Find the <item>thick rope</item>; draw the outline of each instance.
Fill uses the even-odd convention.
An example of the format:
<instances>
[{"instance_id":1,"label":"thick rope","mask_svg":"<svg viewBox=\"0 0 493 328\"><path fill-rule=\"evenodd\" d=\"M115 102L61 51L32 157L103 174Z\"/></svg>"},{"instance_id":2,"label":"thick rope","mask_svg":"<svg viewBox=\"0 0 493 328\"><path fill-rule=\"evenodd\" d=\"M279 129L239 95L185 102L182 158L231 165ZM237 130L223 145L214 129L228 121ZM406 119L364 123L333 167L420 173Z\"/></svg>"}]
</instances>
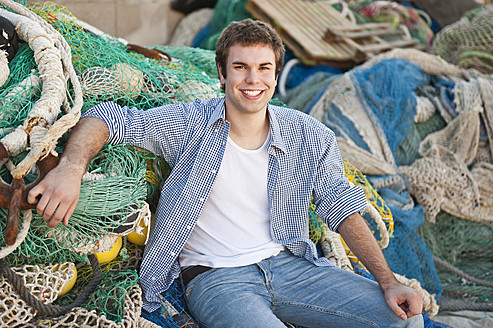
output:
<instances>
[{"instance_id":1,"label":"thick rope","mask_svg":"<svg viewBox=\"0 0 493 328\"><path fill-rule=\"evenodd\" d=\"M461 300L446 297L442 296L439 303L440 311L460 311L464 310L475 311L484 311L489 312L493 311L493 303L478 303L468 302Z\"/></svg>"},{"instance_id":2,"label":"thick rope","mask_svg":"<svg viewBox=\"0 0 493 328\"><path fill-rule=\"evenodd\" d=\"M83 101L81 86L72 64L70 47L61 34L43 19L25 7L11 0L0 0L0 4L15 11L20 15L1 9L0 10L5 17L15 24L21 38L29 43L35 54L35 60L38 65L43 83L43 91L41 97L36 103L28 118L24 122L24 134L19 137L27 140L32 126L39 125L46 129L42 139L36 140L31 140L29 153L16 167L11 173L14 178L22 178L38 160L49 153L53 153L58 139L70 128L76 124L79 119ZM57 116L62 103L66 105L66 114L57 121L53 123ZM66 86L68 79L72 83L74 98L69 93ZM73 101L72 109L68 107L67 97ZM10 156L15 156L7 145ZM3 142L8 144L9 139L2 138Z\"/></svg>"},{"instance_id":3,"label":"thick rope","mask_svg":"<svg viewBox=\"0 0 493 328\"><path fill-rule=\"evenodd\" d=\"M60 306L45 304L32 295L25 287L21 278L10 268L7 265L4 261L0 259L0 274L4 276L12 285L14 289L27 304L39 312L41 316L57 317L65 314L76 307L80 307L88 298L90 294L94 292L101 280L101 268L97 259L94 255L88 255L93 271L93 276L91 280L84 290L82 291L72 303L64 306Z\"/></svg>"},{"instance_id":4,"label":"thick rope","mask_svg":"<svg viewBox=\"0 0 493 328\"><path fill-rule=\"evenodd\" d=\"M433 257L436 264L437 264L447 269L470 282L488 287L489 287L493 288L493 282L488 281L479 279L472 276L468 274L449 263L444 260L441 259L434 255Z\"/></svg>"}]
</instances>

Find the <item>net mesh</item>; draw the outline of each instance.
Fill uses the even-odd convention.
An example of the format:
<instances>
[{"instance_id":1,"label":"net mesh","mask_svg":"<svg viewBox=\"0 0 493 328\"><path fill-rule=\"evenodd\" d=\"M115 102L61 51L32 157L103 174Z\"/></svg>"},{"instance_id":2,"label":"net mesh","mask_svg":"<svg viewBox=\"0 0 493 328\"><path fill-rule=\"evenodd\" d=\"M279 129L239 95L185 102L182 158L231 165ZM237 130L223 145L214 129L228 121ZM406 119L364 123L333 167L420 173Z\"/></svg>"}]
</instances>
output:
<instances>
[{"instance_id":1,"label":"net mesh","mask_svg":"<svg viewBox=\"0 0 493 328\"><path fill-rule=\"evenodd\" d=\"M328 86L308 113L320 120L335 131L343 156L366 174L373 175L367 178L392 211L394 222L394 237L383 251L392 271L417 279L425 289L439 298L442 293L443 268L438 276L433 257L436 248L431 250L417 232L422 225L431 226L429 222L446 213L466 221L461 225L465 235L453 236L461 243L467 243L466 235L482 238L483 232L478 224L490 224L492 215L491 208L491 135L491 77L477 74L473 71L463 71L436 56L413 50L395 50L376 56L358 68L339 77ZM415 83L418 79L411 78L396 82L401 76L385 71L389 58L404 58L420 67L407 64L407 69L416 69L425 83ZM474 263L481 278L491 269L485 260ZM465 293L461 296L477 301L490 300L486 294L480 297ZM417 107L422 106L423 98L427 100L426 116L418 113ZM412 104L405 103L411 93L418 100ZM410 84L407 94L399 94L409 80ZM455 284L455 296L459 295L459 284ZM442 239L448 239L448 235L436 233ZM388 110L386 103L396 106ZM393 125L394 120L401 125ZM451 292L447 285L446 293ZM360 78L354 78L358 73Z\"/></svg>"},{"instance_id":2,"label":"net mesh","mask_svg":"<svg viewBox=\"0 0 493 328\"><path fill-rule=\"evenodd\" d=\"M493 33L493 5L490 4L473 9L465 13L461 19L454 23L443 28L436 36L433 47L434 53L448 61L464 68L474 68L481 72L489 74L493 73L493 46L491 40L491 36Z\"/></svg>"},{"instance_id":3,"label":"net mesh","mask_svg":"<svg viewBox=\"0 0 493 328\"><path fill-rule=\"evenodd\" d=\"M30 228L24 241L4 259L10 267L23 268L39 265L53 265L66 262L76 263L78 270L77 280L72 290L54 301L58 305L67 304L77 296L92 276L91 269L86 266L88 253L108 250L119 236L134 231L139 222L147 215L143 209L156 207L160 188L169 173L169 166L161 159L142 150L123 145L105 147L92 161L82 183L79 203L67 226L60 225L53 229L48 228L43 219L33 214ZM72 52L72 62L80 80L84 102L81 113L102 101L112 100L123 106L136 107L146 109L172 103L192 101L196 98L211 98L222 94L216 72L213 52L185 47L166 47L154 49L165 53L157 59L151 59L138 52L128 50L124 44L109 35L96 35L80 27L76 18L63 6L50 2L39 4L28 4L21 2L56 29L65 38ZM139 325L142 302L137 271L142 252L133 252L135 247L124 238L123 245L118 256L103 268L103 279L97 289L82 306L59 318L39 319L34 317L35 311L20 301L11 289L1 288L9 293L3 299L6 306L2 308L0 315L11 317L13 306L17 312L11 324L26 327L134 327ZM0 89L0 99L2 106L0 117L0 131L2 138L22 125L41 96L43 83L40 79L40 68L34 59L36 55L27 43L21 43L15 56L8 64L10 75ZM10 158L8 162L0 168L0 176L7 184L13 180L9 168L23 160L27 156L25 151ZM5 226L7 211L0 208L0 246L4 246ZM34 166L23 178L26 185L33 182L38 174ZM63 151L68 138L67 134L59 139L55 149L59 154ZM166 51L170 52L174 58L167 56Z\"/></svg>"},{"instance_id":4,"label":"net mesh","mask_svg":"<svg viewBox=\"0 0 493 328\"><path fill-rule=\"evenodd\" d=\"M419 230L419 234L426 242L433 254L453 265L463 271L477 278L488 281L493 282L493 278L491 272L493 269L493 264L491 260L493 257L493 224L490 222L475 222L467 221L441 211L436 217L436 223L426 222ZM437 266L437 271L443 286L443 294L458 298L482 302L491 302L493 299L493 288L472 283L461 277L440 266Z\"/></svg>"}]
</instances>

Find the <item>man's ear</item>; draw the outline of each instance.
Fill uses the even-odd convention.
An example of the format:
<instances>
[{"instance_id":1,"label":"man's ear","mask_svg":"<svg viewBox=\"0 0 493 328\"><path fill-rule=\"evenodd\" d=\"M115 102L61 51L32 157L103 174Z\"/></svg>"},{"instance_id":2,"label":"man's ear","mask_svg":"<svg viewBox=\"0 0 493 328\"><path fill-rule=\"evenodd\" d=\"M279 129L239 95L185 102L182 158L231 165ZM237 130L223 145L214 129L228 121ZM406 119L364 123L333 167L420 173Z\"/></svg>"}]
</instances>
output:
<instances>
[{"instance_id":1,"label":"man's ear","mask_svg":"<svg viewBox=\"0 0 493 328\"><path fill-rule=\"evenodd\" d=\"M223 73L220 66L218 65L220 64L216 64L217 72L219 75L219 80L223 85L224 83L224 78Z\"/></svg>"},{"instance_id":2,"label":"man's ear","mask_svg":"<svg viewBox=\"0 0 493 328\"><path fill-rule=\"evenodd\" d=\"M223 74L222 75L222 71L219 64L215 65L217 66L218 73L219 75L220 81L223 85L225 82L225 78Z\"/></svg>"}]
</instances>

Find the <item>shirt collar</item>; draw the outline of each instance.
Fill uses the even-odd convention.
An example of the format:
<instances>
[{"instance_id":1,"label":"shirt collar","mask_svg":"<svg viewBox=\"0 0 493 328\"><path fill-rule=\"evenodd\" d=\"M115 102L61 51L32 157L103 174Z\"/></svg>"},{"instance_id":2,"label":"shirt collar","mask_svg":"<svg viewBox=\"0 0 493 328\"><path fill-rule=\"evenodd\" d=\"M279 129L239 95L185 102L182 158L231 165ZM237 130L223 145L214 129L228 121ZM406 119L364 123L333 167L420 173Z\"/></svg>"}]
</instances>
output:
<instances>
[{"instance_id":1,"label":"shirt collar","mask_svg":"<svg viewBox=\"0 0 493 328\"><path fill-rule=\"evenodd\" d=\"M283 152L286 152L286 148L280 131L279 121L278 121L273 108L272 105L268 104L267 106L269 115L270 123L271 135L272 141L271 145L277 148Z\"/></svg>"},{"instance_id":2,"label":"shirt collar","mask_svg":"<svg viewBox=\"0 0 493 328\"><path fill-rule=\"evenodd\" d=\"M270 123L271 141L272 139L271 145L277 148L283 152L287 151L286 150L285 145L281 135L279 123L272 107L269 103L267 107L269 115ZM225 98L223 97L217 105L214 110L207 124L207 128L213 124L220 119L225 120Z\"/></svg>"},{"instance_id":3,"label":"shirt collar","mask_svg":"<svg viewBox=\"0 0 493 328\"><path fill-rule=\"evenodd\" d=\"M219 102L215 107L210 118L208 122L207 127L208 128L213 124L220 119L225 120L225 99L226 98L222 97Z\"/></svg>"}]
</instances>

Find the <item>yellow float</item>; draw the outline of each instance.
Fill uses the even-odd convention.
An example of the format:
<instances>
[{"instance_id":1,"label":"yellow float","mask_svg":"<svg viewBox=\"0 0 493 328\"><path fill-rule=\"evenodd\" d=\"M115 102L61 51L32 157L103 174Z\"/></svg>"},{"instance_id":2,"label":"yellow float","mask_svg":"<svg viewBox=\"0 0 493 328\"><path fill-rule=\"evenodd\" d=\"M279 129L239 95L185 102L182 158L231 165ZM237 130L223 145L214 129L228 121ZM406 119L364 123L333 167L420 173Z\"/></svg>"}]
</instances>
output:
<instances>
[{"instance_id":1,"label":"yellow float","mask_svg":"<svg viewBox=\"0 0 493 328\"><path fill-rule=\"evenodd\" d=\"M94 254L98 260L100 264L108 263L109 262L116 258L122 246L122 237L118 237L118 238L109 251L101 253L96 253Z\"/></svg>"},{"instance_id":2,"label":"yellow float","mask_svg":"<svg viewBox=\"0 0 493 328\"><path fill-rule=\"evenodd\" d=\"M127 240L132 243L141 246L145 246L149 228L149 226L145 225L144 220L140 220L139 226L143 228L144 229L140 232L142 233L132 232L127 235ZM150 225L152 225L153 220L154 218L154 214L151 215Z\"/></svg>"}]
</instances>

